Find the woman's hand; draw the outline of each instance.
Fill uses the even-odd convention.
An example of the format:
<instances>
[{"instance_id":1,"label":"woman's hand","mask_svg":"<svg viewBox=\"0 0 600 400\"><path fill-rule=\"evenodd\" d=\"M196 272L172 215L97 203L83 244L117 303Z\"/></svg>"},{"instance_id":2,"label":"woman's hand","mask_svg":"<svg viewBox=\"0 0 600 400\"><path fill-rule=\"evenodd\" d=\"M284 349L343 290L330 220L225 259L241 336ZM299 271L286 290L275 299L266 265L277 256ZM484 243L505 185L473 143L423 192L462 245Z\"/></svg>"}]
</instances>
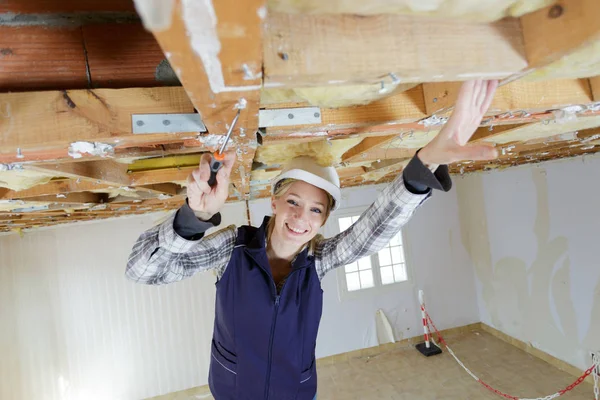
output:
<instances>
[{"instance_id":1,"label":"woman's hand","mask_svg":"<svg viewBox=\"0 0 600 400\"><path fill-rule=\"evenodd\" d=\"M491 103L498 84L497 80L485 81L481 80L465 81L461 87L455 108L449 119L437 136L418 153L419 160L428 165L450 164L454 162L465 160L487 160L497 158L499 153L492 145L484 144L466 144L479 126Z\"/></svg>"},{"instance_id":2,"label":"woman's hand","mask_svg":"<svg viewBox=\"0 0 600 400\"><path fill-rule=\"evenodd\" d=\"M210 177L210 166L211 154L207 153L203 154L199 166L187 177L187 191L188 203L194 212L196 216L202 220L208 220L215 214L220 211L228 197L229 181L231 171L235 162L235 152L227 152L221 168L218 172L216 177L217 181L216 185L212 188L207 184Z\"/></svg>"}]
</instances>

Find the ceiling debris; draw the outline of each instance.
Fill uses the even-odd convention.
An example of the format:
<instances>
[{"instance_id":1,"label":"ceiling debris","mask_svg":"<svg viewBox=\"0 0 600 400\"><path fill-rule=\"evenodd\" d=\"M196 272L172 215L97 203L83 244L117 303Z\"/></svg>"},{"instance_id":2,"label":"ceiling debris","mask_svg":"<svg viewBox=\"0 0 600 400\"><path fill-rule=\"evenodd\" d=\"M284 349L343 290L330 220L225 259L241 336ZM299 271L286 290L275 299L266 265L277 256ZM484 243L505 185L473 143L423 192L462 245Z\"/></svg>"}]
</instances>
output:
<instances>
[{"instance_id":1,"label":"ceiling debris","mask_svg":"<svg viewBox=\"0 0 600 400\"><path fill-rule=\"evenodd\" d=\"M343 187L389 182L398 176L417 150L430 143L445 125L462 81L475 78L504 80L488 114L470 141L490 143L499 149L498 159L487 161L464 160L448 166L453 174L465 174L600 152L600 26L598 1L555 3L551 0L339 0L266 0L247 0L244 7L210 7L210 3L134 0L141 22L131 4L93 16L86 1L76 2L82 9L62 10L59 16L43 11L45 1L13 2L12 14L0 19L0 57L4 66L0 73L0 232L21 232L31 228L176 209L185 201L187 180L204 153L217 151L239 108L239 116L227 148L237 156L230 176L230 201L251 200L270 196L270 182L294 156L307 155L337 169ZM49 50L30 53L31 46ZM118 13L134 14L124 21ZM79 29L72 29L67 21L75 21Z\"/></svg>"}]
</instances>

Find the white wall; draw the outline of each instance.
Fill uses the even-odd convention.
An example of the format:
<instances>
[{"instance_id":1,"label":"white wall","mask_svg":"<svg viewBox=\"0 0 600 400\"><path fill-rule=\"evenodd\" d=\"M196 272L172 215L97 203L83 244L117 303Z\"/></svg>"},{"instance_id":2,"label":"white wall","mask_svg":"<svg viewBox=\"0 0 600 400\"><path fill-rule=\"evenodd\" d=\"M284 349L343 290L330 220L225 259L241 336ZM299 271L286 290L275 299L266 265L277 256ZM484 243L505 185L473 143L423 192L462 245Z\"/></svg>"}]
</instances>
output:
<instances>
[{"instance_id":1,"label":"white wall","mask_svg":"<svg viewBox=\"0 0 600 400\"><path fill-rule=\"evenodd\" d=\"M75 400L140 399L206 384L214 315L215 277L209 273L196 275L193 279L159 287L135 284L124 278L125 265L132 246L141 232L153 226L164 214L153 214L92 223L83 223L26 233L24 238L14 235L0 237L0 400L38 399ZM225 223L245 223L245 203L227 205Z\"/></svg>"},{"instance_id":2,"label":"white wall","mask_svg":"<svg viewBox=\"0 0 600 400\"><path fill-rule=\"evenodd\" d=\"M210 273L200 274L189 280L161 287L138 285L124 279L124 268L132 245L142 231L154 225L163 215L153 215L66 226L26 233L23 239L16 235L0 236L0 383L0 399L139 399L206 384L214 313L214 276ZM418 287L426 291L432 316L442 329L478 321L473 274L469 267L467 253L461 246L456 194L452 192L448 194L438 193L419 210L406 229L409 267L413 277L412 283L398 286L397 290L363 296L358 299L339 301L336 274L331 272L324 280L325 303L317 350L320 357L376 345L375 310L382 308L394 326L398 338L420 335L421 329L415 292ZM366 206L374 200L381 186L343 190L344 207ZM244 224L246 216L244 203L227 205L223 224ZM251 202L251 217L257 225L270 210L268 201Z\"/></svg>"},{"instance_id":3,"label":"white wall","mask_svg":"<svg viewBox=\"0 0 600 400\"><path fill-rule=\"evenodd\" d=\"M598 260L598 242L600 226L600 179L600 156L587 156L494 172L467 176L455 180L458 190L464 244L468 250L475 269L478 303L482 321L504 332L584 370L591 365L589 350L600 351L600 264Z\"/></svg>"}]
</instances>

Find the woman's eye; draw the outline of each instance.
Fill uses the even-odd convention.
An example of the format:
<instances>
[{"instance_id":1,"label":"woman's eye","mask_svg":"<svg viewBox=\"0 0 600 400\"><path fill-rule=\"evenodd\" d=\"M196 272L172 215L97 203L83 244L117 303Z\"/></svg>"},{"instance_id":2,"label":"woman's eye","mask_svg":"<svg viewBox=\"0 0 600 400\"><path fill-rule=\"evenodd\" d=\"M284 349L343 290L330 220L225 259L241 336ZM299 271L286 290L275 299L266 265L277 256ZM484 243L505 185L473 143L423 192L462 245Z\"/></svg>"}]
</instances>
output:
<instances>
[{"instance_id":1,"label":"woman's eye","mask_svg":"<svg viewBox=\"0 0 600 400\"><path fill-rule=\"evenodd\" d=\"M321 210L317 208L313 208L312 211L316 213L321 214L322 212Z\"/></svg>"},{"instance_id":2,"label":"woman's eye","mask_svg":"<svg viewBox=\"0 0 600 400\"><path fill-rule=\"evenodd\" d=\"M298 203L293 200L290 199L286 201L288 202L288 203L292 205L298 205L296 204Z\"/></svg>"}]
</instances>

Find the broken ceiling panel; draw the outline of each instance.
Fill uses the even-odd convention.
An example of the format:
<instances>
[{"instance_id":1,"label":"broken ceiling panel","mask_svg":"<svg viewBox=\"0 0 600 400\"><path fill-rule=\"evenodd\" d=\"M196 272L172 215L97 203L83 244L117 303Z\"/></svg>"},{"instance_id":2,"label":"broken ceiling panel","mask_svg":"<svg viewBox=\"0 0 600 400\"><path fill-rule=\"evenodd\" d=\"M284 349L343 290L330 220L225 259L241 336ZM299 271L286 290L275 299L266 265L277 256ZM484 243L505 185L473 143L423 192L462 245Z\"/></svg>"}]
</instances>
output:
<instances>
[{"instance_id":1,"label":"broken ceiling panel","mask_svg":"<svg viewBox=\"0 0 600 400\"><path fill-rule=\"evenodd\" d=\"M494 21L509 16L517 17L552 4L554 0L372 0L367 2L360 0L336 0L332 1L312 0L268 0L268 6L272 11L291 13L319 13L371 15L384 14L397 14L418 15L449 18L459 18L471 21L483 22Z\"/></svg>"}]
</instances>

